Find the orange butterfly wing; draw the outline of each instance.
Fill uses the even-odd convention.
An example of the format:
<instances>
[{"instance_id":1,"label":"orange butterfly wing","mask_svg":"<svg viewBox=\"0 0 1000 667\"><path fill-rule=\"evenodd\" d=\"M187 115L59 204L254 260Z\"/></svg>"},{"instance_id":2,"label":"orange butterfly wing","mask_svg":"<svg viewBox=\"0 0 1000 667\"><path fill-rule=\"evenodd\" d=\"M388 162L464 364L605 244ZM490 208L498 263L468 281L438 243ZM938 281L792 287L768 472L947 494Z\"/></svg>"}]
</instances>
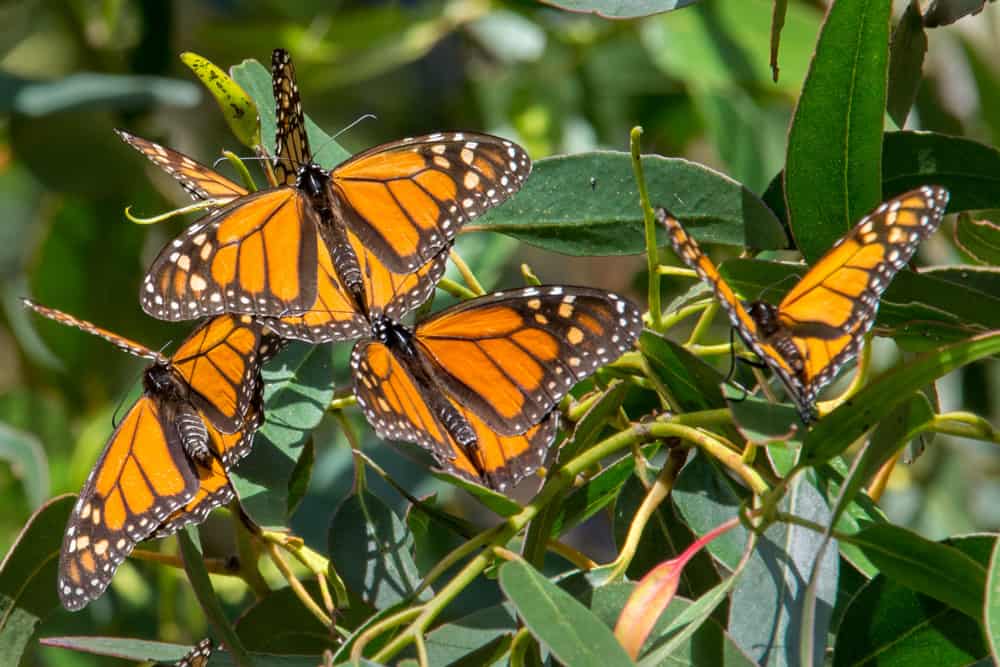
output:
<instances>
[{"instance_id":1,"label":"orange butterfly wing","mask_svg":"<svg viewBox=\"0 0 1000 667\"><path fill-rule=\"evenodd\" d=\"M388 346L378 341L364 341L356 345L352 355L355 395L367 418L380 438L415 443L428 450L445 471L499 490L512 486L540 465L555 434L556 416L552 412L522 435L501 436L473 413L450 398L436 392L437 388L424 386ZM443 400L470 426L475 435L475 444L467 445L458 442L446 425L441 407Z\"/></svg>"},{"instance_id":2,"label":"orange butterfly wing","mask_svg":"<svg viewBox=\"0 0 1000 667\"><path fill-rule=\"evenodd\" d=\"M172 407L147 394L141 397L128 412L115 431L82 490L68 523L60 556L58 590L63 606L70 610L78 610L101 595L107 587L118 565L130 554L136 543L148 538L167 516L193 498L198 489L198 478L189 461L175 427Z\"/></svg>"},{"instance_id":3,"label":"orange butterfly wing","mask_svg":"<svg viewBox=\"0 0 1000 667\"><path fill-rule=\"evenodd\" d=\"M198 476L198 489L190 500L167 517L151 536L157 538L169 536L186 525L202 523L214 508L231 502L236 496L227 472L233 464L249 452L255 433L263 420L262 387L258 386L256 397L247 415L243 428L232 434L225 434L217 430L206 420L209 441L208 445L213 455L205 462L194 460L193 464Z\"/></svg>"},{"instance_id":4,"label":"orange butterfly wing","mask_svg":"<svg viewBox=\"0 0 1000 667\"><path fill-rule=\"evenodd\" d=\"M207 667L210 658L213 650L213 644L211 638L205 638L197 643L181 660L175 663L175 667Z\"/></svg>"},{"instance_id":5,"label":"orange butterfly wing","mask_svg":"<svg viewBox=\"0 0 1000 667\"><path fill-rule=\"evenodd\" d=\"M580 287L542 286L495 293L460 303L420 323L415 330L416 345L434 366L435 374L457 401L472 410L491 428L504 435L518 435L540 421L577 382L630 349L642 328L641 313L634 304L616 295L593 289Z\"/></svg>"},{"instance_id":6,"label":"orange butterfly wing","mask_svg":"<svg viewBox=\"0 0 1000 667\"><path fill-rule=\"evenodd\" d=\"M246 189L208 167L183 154L119 129L114 130L121 139L141 153L157 166L175 178L196 200L219 199L226 200L246 194Z\"/></svg>"},{"instance_id":7,"label":"orange butterfly wing","mask_svg":"<svg viewBox=\"0 0 1000 667\"><path fill-rule=\"evenodd\" d=\"M862 220L806 273L799 283L786 294L776 309L777 331L766 338L759 323L735 294L714 265L674 217L662 209L657 209L657 217L666 227L677 255L712 286L718 299L746 345L777 374L788 388L805 422L812 421L815 397L858 352L864 335L873 325L881 296L894 275L909 261L919 244L939 226L947 205L948 193L941 187L927 186L885 202Z\"/></svg>"},{"instance_id":8,"label":"orange butterfly wing","mask_svg":"<svg viewBox=\"0 0 1000 667\"><path fill-rule=\"evenodd\" d=\"M331 172L332 203L335 214L390 270L401 273L411 271L434 258L447 248L463 224L504 201L519 189L530 172L531 162L524 150L512 142L489 135L473 133L437 133L376 146L345 161Z\"/></svg>"},{"instance_id":9,"label":"orange butterfly wing","mask_svg":"<svg viewBox=\"0 0 1000 667\"><path fill-rule=\"evenodd\" d=\"M311 207L295 188L279 188L246 195L192 224L183 235L165 247L151 265L140 292L140 303L147 313L160 319L173 320L191 319L228 312L278 316L309 309L316 300L316 272L318 248L322 244Z\"/></svg>"},{"instance_id":10,"label":"orange butterfly wing","mask_svg":"<svg viewBox=\"0 0 1000 667\"><path fill-rule=\"evenodd\" d=\"M195 402L214 426L224 433L232 433L240 429L251 402L260 383L259 375L261 362L258 352L261 344L262 326L247 316L221 315L204 322L185 340L171 358L172 366L195 392Z\"/></svg>"}]
</instances>

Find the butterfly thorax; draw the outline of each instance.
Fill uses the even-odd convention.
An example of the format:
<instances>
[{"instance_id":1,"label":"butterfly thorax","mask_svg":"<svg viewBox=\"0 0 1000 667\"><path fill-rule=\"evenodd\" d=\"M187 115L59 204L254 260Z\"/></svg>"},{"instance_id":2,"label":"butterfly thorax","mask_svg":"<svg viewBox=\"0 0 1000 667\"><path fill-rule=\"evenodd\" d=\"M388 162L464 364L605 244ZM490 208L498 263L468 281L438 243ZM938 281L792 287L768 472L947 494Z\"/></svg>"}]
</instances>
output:
<instances>
[{"instance_id":1,"label":"butterfly thorax","mask_svg":"<svg viewBox=\"0 0 1000 667\"><path fill-rule=\"evenodd\" d=\"M159 397L165 402L170 403L189 402L190 390L188 386L167 363L158 362L149 366L143 374L143 387L146 393Z\"/></svg>"},{"instance_id":2,"label":"butterfly thorax","mask_svg":"<svg viewBox=\"0 0 1000 667\"><path fill-rule=\"evenodd\" d=\"M763 301L754 301L748 305L747 310L758 327L758 334L761 339L775 348L800 378L804 370L804 361L801 354L792 337L792 332L779 321L778 309L771 304Z\"/></svg>"},{"instance_id":3,"label":"butterfly thorax","mask_svg":"<svg viewBox=\"0 0 1000 667\"><path fill-rule=\"evenodd\" d=\"M315 163L309 163L300 167L297 173L296 187L308 196L314 204L318 210L327 208L326 203L326 189L330 179L329 172L319 165Z\"/></svg>"},{"instance_id":4,"label":"butterfly thorax","mask_svg":"<svg viewBox=\"0 0 1000 667\"><path fill-rule=\"evenodd\" d=\"M190 387L167 362L157 362L148 367L143 376L143 386L146 393L157 398L163 423L172 425L189 457L206 464L210 455L208 447L208 434L204 421L192 402L192 391Z\"/></svg>"},{"instance_id":5,"label":"butterfly thorax","mask_svg":"<svg viewBox=\"0 0 1000 667\"><path fill-rule=\"evenodd\" d=\"M371 317L372 335L373 339L377 340L396 352L400 357L415 358L417 354L414 344L414 334L405 326L390 318L380 315Z\"/></svg>"}]
</instances>

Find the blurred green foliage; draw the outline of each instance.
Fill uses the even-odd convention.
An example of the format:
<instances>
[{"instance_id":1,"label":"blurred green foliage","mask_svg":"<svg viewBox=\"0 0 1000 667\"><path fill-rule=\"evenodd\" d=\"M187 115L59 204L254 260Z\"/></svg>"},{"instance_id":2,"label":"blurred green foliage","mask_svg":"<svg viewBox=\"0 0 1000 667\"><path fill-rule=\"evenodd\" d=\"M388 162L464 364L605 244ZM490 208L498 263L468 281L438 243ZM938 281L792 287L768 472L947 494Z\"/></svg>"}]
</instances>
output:
<instances>
[{"instance_id":1,"label":"blurred green foliage","mask_svg":"<svg viewBox=\"0 0 1000 667\"><path fill-rule=\"evenodd\" d=\"M41 499L79 490L110 430L112 416L134 391L143 364L96 338L26 315L16 298L27 295L155 347L183 338L187 328L144 317L135 300L144 267L162 244L181 229L179 221L144 228L125 221L124 208L145 216L187 203L181 189L120 142L111 129L120 126L211 163L223 148L245 155L211 100L177 56L192 50L225 67L251 57L267 63L271 49L282 45L294 54L307 111L331 135L368 113L376 114L337 137L352 152L390 139L448 129L477 129L517 138L535 158L605 148L626 150L631 126L644 126L644 151L694 160L722 171L762 196L785 164L788 126L816 45L824 3L802 0L790 1L779 51L780 78L773 83L769 66L772 3L764 0L711 1L641 20L611 21L519 0L462 0L395 2L253 2L30 0L0 3L0 199L4 203L0 232L0 551L5 553ZM1000 12L989 12L928 33L929 48L906 128L944 132L995 145L1000 134L1000 43ZM899 470L884 501L889 516L932 537L1000 527L1000 455L987 445L940 436L914 467ZM107 634L189 642L205 634L204 621L192 594L173 571L125 562L108 594L80 614L56 613L43 624L44 635ZM591 284L638 294L643 261L624 258L565 258L494 234L463 237L460 248L485 286L520 283L517 263L528 261L543 281ZM351 486L351 459L341 427L328 414L311 435L316 459L292 527L313 547L325 547L328 520ZM939 381L937 401L946 409L971 408L995 420L1000 416L998 366L970 366ZM448 489L389 447L378 445L365 449L416 497ZM960 222L957 235L964 253L995 262L996 249L977 241L992 216ZM24 660L26 665L114 664L65 650L35 647ZM920 250L932 264L950 264L961 259L946 230ZM238 582L217 580L216 592L235 610L244 590ZM689 282L665 276L665 304ZM399 508L400 499L375 478L371 489ZM577 539L598 549L612 548L582 530ZM368 432L359 415L351 414L355 431Z\"/></svg>"}]
</instances>

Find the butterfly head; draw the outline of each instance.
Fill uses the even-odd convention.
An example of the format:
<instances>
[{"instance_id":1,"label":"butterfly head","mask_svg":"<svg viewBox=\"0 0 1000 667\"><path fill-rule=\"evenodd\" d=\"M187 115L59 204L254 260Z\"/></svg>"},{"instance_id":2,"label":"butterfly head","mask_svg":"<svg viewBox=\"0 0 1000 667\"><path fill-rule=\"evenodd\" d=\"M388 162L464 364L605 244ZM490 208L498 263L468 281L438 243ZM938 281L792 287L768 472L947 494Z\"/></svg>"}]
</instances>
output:
<instances>
[{"instance_id":1,"label":"butterfly head","mask_svg":"<svg viewBox=\"0 0 1000 667\"><path fill-rule=\"evenodd\" d=\"M156 362L147 368L143 376L143 388L146 393L170 399L179 400L186 398L187 391L186 384L181 380L167 363Z\"/></svg>"},{"instance_id":2,"label":"butterfly head","mask_svg":"<svg viewBox=\"0 0 1000 667\"><path fill-rule=\"evenodd\" d=\"M308 163L299 168L297 175L296 187L312 198L316 198L324 195L328 183L330 179L329 172L319 165L314 163Z\"/></svg>"},{"instance_id":3,"label":"butterfly head","mask_svg":"<svg viewBox=\"0 0 1000 667\"><path fill-rule=\"evenodd\" d=\"M765 338L769 337L778 332L780 325L778 319L778 312L776 307L764 301L754 301L749 304L747 308L748 312L754 320L760 330L760 335Z\"/></svg>"},{"instance_id":4,"label":"butterfly head","mask_svg":"<svg viewBox=\"0 0 1000 667\"><path fill-rule=\"evenodd\" d=\"M401 351L412 351L413 334L403 325L388 317L377 315L371 319L372 335L373 338L389 347Z\"/></svg>"}]
</instances>

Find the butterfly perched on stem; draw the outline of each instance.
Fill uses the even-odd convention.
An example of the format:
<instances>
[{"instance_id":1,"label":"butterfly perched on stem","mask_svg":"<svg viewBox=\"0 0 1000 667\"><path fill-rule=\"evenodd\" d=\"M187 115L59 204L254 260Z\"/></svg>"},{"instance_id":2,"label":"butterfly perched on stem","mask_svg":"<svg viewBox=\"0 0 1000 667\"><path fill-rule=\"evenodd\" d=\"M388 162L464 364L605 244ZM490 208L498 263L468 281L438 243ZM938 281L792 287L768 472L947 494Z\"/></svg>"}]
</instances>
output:
<instances>
[{"instance_id":1,"label":"butterfly perched on stem","mask_svg":"<svg viewBox=\"0 0 1000 667\"><path fill-rule=\"evenodd\" d=\"M443 272L446 251L462 223L511 196L530 172L530 161L524 151L508 140L476 133L440 133L385 144L356 155L329 171L312 162L291 61L280 48L274 52L273 69L277 114L275 171L280 183L274 188L236 197L231 203L198 221L164 249L154 261L141 288L140 301L146 312L161 319L178 320L225 312L248 313L275 319L275 329L283 335L314 341L347 340L364 335L368 325L358 314L372 309L396 315L425 301ZM194 182L206 180L188 163L173 171ZM169 159L146 153L162 166L173 166Z\"/></svg>"},{"instance_id":2,"label":"butterfly perched on stem","mask_svg":"<svg viewBox=\"0 0 1000 667\"><path fill-rule=\"evenodd\" d=\"M761 301L744 304L676 218L662 207L656 210L657 219L665 225L676 254L711 286L734 327L746 345L777 374L787 388L805 423L815 420L815 400L819 391L835 378L840 369L857 355L864 336L874 324L881 296L896 273L908 263L920 243L934 232L941 223L948 201L948 191L941 187L925 186L884 202L863 219L822 257L784 297L777 306Z\"/></svg>"},{"instance_id":3,"label":"butterfly perched on stem","mask_svg":"<svg viewBox=\"0 0 1000 667\"><path fill-rule=\"evenodd\" d=\"M128 353L154 361L143 373L143 392L117 426L84 485L68 523L60 555L58 592L64 608L76 611L103 594L118 566L142 539L167 536L187 524L201 522L212 509L236 497L227 475L229 468L250 451L253 435L263 420L261 364L282 344L248 316L224 315L209 320L198 327L170 357L67 314L24 300L26 305L41 315L106 339Z\"/></svg>"},{"instance_id":4,"label":"butterfly perched on stem","mask_svg":"<svg viewBox=\"0 0 1000 667\"><path fill-rule=\"evenodd\" d=\"M632 303L614 294L583 287L541 286L494 293L463 302L421 321L412 329L382 316L373 319L371 337L356 344L351 358L356 399L379 437L416 443L429 451L446 471L504 492L542 464L556 431L557 417L553 409L577 382L614 360L633 345L642 327L640 312Z\"/></svg>"}]
</instances>

